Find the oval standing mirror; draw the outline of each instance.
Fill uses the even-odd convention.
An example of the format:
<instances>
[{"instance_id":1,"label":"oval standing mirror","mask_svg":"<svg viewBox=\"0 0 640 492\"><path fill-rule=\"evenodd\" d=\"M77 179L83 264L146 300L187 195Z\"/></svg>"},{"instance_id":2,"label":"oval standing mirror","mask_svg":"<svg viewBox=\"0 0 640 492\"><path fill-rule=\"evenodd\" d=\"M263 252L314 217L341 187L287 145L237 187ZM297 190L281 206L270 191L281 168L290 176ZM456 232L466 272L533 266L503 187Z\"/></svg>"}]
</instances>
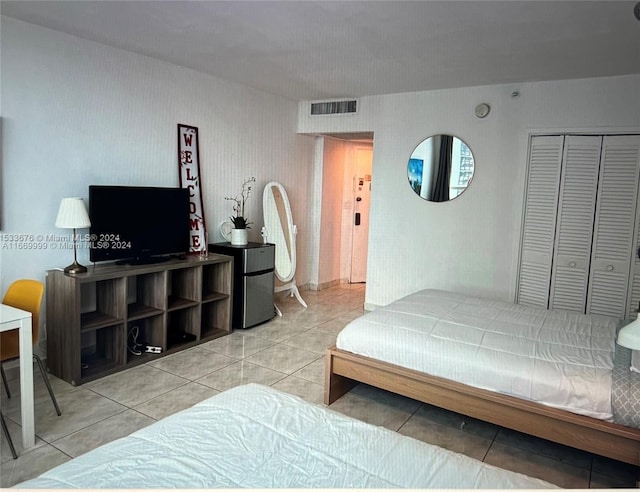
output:
<instances>
[{"instance_id":1,"label":"oval standing mirror","mask_svg":"<svg viewBox=\"0 0 640 492\"><path fill-rule=\"evenodd\" d=\"M408 180L411 187L417 195L428 201L443 202L456 198L468 187L474 172L474 159L471 151L465 142L455 136L442 134L429 137L420 143L412 153L408 163Z\"/></svg>"},{"instance_id":2,"label":"oval standing mirror","mask_svg":"<svg viewBox=\"0 0 640 492\"><path fill-rule=\"evenodd\" d=\"M267 241L275 245L275 274L278 279L286 284L284 288L291 288L291 293L305 308L307 305L300 295L295 282L296 258L296 242L297 228L293 223L290 205L286 191L280 183L270 181L265 187L263 194L264 236ZM278 314L282 315L278 308Z\"/></svg>"}]
</instances>

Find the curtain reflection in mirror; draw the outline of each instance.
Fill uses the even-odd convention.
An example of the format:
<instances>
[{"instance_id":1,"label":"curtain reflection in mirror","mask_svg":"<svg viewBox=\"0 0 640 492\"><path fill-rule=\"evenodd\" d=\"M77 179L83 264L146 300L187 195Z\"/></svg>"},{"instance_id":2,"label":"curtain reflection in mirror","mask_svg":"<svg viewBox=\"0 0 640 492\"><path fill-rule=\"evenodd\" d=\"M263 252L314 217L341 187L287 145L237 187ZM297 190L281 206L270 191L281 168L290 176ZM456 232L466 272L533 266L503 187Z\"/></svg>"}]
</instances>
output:
<instances>
[{"instance_id":1,"label":"curtain reflection in mirror","mask_svg":"<svg viewBox=\"0 0 640 492\"><path fill-rule=\"evenodd\" d=\"M452 161L453 139L450 135L439 135L439 147L437 166L431 166L436 170L435 183L432 193L432 200L437 202L448 201L449 199L449 185Z\"/></svg>"}]
</instances>

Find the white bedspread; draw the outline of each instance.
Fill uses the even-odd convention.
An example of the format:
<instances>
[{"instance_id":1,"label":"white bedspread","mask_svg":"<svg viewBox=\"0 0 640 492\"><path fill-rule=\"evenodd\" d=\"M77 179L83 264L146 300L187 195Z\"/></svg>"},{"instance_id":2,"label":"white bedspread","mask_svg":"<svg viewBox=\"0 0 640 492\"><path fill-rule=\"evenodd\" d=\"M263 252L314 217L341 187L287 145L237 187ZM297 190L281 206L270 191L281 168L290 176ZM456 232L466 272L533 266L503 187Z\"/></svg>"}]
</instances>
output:
<instances>
[{"instance_id":1,"label":"white bedspread","mask_svg":"<svg viewBox=\"0 0 640 492\"><path fill-rule=\"evenodd\" d=\"M618 320L607 317L541 309L436 290L424 290L408 296L355 320L339 333L336 344L340 349L481 388L519 397L595 418L607 420L612 419L611 394L614 342Z\"/></svg>"},{"instance_id":2,"label":"white bedspread","mask_svg":"<svg viewBox=\"0 0 640 492\"><path fill-rule=\"evenodd\" d=\"M120 440L110 443L57 467L38 478L19 484L24 488L349 488L498 488L525 489L554 487L548 483L494 467L475 460L336 413L265 386L252 384L231 389Z\"/></svg>"}]
</instances>

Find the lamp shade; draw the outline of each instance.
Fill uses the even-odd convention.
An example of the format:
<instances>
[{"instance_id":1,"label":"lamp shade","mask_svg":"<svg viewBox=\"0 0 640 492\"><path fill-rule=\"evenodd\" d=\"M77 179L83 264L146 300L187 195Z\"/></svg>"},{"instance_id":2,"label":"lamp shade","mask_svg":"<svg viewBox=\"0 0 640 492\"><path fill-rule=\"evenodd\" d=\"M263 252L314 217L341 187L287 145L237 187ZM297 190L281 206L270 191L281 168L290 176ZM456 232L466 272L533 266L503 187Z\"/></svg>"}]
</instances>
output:
<instances>
[{"instance_id":1,"label":"lamp shade","mask_svg":"<svg viewBox=\"0 0 640 492\"><path fill-rule=\"evenodd\" d=\"M633 321L620 329L617 339L617 343L622 346L629 348L633 350L640 350L640 318L638 318Z\"/></svg>"},{"instance_id":2,"label":"lamp shade","mask_svg":"<svg viewBox=\"0 0 640 492\"><path fill-rule=\"evenodd\" d=\"M91 224L83 199L79 197L75 197L73 198L63 198L61 202L55 224L56 227L63 228L85 228L90 226Z\"/></svg>"}]
</instances>

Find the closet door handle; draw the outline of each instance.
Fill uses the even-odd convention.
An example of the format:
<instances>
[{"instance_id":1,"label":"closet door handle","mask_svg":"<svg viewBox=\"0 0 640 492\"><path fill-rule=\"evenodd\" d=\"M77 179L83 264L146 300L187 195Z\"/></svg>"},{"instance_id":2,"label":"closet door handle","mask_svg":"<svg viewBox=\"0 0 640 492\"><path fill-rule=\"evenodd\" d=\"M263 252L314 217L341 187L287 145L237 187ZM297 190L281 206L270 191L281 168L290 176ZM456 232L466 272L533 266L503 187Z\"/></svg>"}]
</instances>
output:
<instances>
[{"instance_id":1,"label":"closet door handle","mask_svg":"<svg viewBox=\"0 0 640 492\"><path fill-rule=\"evenodd\" d=\"M614 270L614 266L613 265L609 265L606 267L607 271L612 271Z\"/></svg>"},{"instance_id":2,"label":"closet door handle","mask_svg":"<svg viewBox=\"0 0 640 492\"><path fill-rule=\"evenodd\" d=\"M569 266L573 268L574 267L576 267L576 263L575 261L571 261L569 264Z\"/></svg>"}]
</instances>

